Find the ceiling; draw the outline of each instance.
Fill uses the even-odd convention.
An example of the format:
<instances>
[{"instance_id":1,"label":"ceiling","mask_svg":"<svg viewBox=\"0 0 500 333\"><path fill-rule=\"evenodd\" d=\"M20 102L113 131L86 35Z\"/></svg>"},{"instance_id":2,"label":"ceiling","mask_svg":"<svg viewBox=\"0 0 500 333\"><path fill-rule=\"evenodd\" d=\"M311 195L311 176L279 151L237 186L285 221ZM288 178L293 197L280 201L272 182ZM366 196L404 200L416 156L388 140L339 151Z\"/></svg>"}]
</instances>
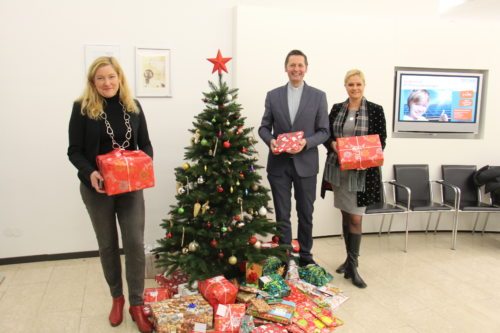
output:
<instances>
[{"instance_id":1,"label":"ceiling","mask_svg":"<svg viewBox=\"0 0 500 333\"><path fill-rule=\"evenodd\" d=\"M441 16L451 18L456 18L485 19L489 19L500 20L500 0L467 0L462 4L456 6L441 14Z\"/></svg>"}]
</instances>

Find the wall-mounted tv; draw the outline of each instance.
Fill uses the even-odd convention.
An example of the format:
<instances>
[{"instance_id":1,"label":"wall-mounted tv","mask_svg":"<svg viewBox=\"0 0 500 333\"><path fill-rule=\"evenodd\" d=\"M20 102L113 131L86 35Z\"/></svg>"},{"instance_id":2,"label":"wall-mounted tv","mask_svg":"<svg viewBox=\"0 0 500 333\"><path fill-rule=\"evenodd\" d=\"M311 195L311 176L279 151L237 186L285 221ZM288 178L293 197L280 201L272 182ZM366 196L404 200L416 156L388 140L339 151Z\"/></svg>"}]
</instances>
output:
<instances>
[{"instance_id":1,"label":"wall-mounted tv","mask_svg":"<svg viewBox=\"0 0 500 333\"><path fill-rule=\"evenodd\" d=\"M482 108L481 104L485 77L488 71L482 70L434 69L403 67L395 67L394 129L396 133L412 132L417 133L449 133L478 134Z\"/></svg>"}]
</instances>

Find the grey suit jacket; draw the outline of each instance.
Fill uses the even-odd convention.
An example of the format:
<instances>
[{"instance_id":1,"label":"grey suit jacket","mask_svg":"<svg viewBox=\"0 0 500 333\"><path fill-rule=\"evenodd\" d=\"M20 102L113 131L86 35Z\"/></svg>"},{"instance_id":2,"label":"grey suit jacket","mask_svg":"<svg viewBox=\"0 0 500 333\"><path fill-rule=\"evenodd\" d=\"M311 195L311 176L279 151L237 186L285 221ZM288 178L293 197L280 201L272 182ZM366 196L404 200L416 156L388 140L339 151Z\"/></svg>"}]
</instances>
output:
<instances>
[{"instance_id":1,"label":"grey suit jacket","mask_svg":"<svg viewBox=\"0 0 500 333\"><path fill-rule=\"evenodd\" d=\"M303 131L307 144L303 151L296 155L286 154L274 155L270 150L267 165L267 173L274 175L282 175L285 163L288 159L292 158L296 169L300 177L308 177L316 175L319 171L318 146L330 137L326 95L323 91L312 87L304 83L304 86L298 110L293 125L290 118L287 95L287 85L279 87L267 93L265 104L265 111L259 129L259 135L265 143L269 146L271 140L276 138L279 134L298 131Z\"/></svg>"}]
</instances>

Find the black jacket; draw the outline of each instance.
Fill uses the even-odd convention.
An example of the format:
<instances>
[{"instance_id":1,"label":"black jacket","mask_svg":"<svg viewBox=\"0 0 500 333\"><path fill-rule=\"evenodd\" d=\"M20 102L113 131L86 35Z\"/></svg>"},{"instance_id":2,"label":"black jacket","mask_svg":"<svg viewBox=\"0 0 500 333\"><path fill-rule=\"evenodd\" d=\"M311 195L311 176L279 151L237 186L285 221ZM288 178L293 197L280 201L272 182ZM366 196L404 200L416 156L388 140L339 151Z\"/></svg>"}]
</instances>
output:
<instances>
[{"instance_id":1,"label":"black jacket","mask_svg":"<svg viewBox=\"0 0 500 333\"><path fill-rule=\"evenodd\" d=\"M67 152L70 161L78 170L78 177L85 185L91 188L90 179L90 174L97 169L96 158L100 151L100 140L101 126L105 126L103 119L95 120L81 114L81 102L74 102L69 125L69 146ZM132 129L132 141L128 149L133 150L140 149L153 158L153 149L149 137L146 120L142 109L138 101L135 101L139 109L139 113L130 113L130 122Z\"/></svg>"},{"instance_id":2,"label":"black jacket","mask_svg":"<svg viewBox=\"0 0 500 333\"><path fill-rule=\"evenodd\" d=\"M500 166L491 166L487 165L477 170L473 177L474 182L478 187L485 185L484 192L490 194L495 204L500 204Z\"/></svg>"},{"instance_id":3,"label":"black jacket","mask_svg":"<svg viewBox=\"0 0 500 333\"><path fill-rule=\"evenodd\" d=\"M366 173L365 188L365 192L357 192L357 203L359 207L367 206L381 201L381 173L379 167L374 167L372 168L368 168ZM377 104L367 101L366 104L368 115L368 135L375 134L379 134L382 147L384 149L386 145L386 122L383 107ZM333 132L333 124L336 117L340 111L343 103L339 103L333 105L329 115L330 129L330 137L324 144L328 151L328 153L332 152L331 142L337 140ZM327 190L331 190L331 185L324 180L321 189L321 196L324 197Z\"/></svg>"}]
</instances>

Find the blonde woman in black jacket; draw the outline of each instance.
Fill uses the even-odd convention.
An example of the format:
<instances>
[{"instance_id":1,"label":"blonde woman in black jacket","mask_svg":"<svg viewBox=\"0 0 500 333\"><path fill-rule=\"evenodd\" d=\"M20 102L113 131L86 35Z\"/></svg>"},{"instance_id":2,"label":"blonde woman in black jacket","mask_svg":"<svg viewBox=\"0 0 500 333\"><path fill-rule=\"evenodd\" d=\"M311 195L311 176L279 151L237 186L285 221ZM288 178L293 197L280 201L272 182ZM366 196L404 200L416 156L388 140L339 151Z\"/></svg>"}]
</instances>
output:
<instances>
[{"instance_id":1,"label":"blonde woman in black jacket","mask_svg":"<svg viewBox=\"0 0 500 333\"><path fill-rule=\"evenodd\" d=\"M97 239L100 258L106 280L109 286L112 299L112 308L109 315L110 326L116 326L122 323L124 303L117 224L120 226L123 248L125 254L126 276L128 286L129 312L141 333L152 332L152 325L143 313L143 299L145 268L144 234L145 220L145 204L142 190L115 195L107 196L99 184L103 179L96 166L96 155L110 153L118 143L122 148L131 150L140 149L152 157L153 151L144 114L139 103L132 98L124 73L116 59L112 57L100 57L95 60L89 69L86 86L83 95L74 103L69 126L69 145L67 154L71 162L77 169L80 181L80 192L90 217ZM111 137L109 126L113 134Z\"/></svg>"},{"instance_id":2,"label":"blonde woman in black jacket","mask_svg":"<svg viewBox=\"0 0 500 333\"><path fill-rule=\"evenodd\" d=\"M365 79L364 75L359 69L352 69L345 74L344 85L349 96L346 101L333 105L329 117L331 137L325 142L328 153L322 189L322 198L327 188L334 191L334 206L342 211L342 226L347 254L345 262L337 268L336 273L344 273L344 277L352 279L352 283L360 288L366 288L366 284L358 273L358 259L362 233L362 216L365 210L366 206L381 201L381 173L378 167L370 168L363 170L351 170L341 171L338 163L336 141L338 137L378 134L383 148L386 142L386 126L384 112L382 106L370 102L364 97Z\"/></svg>"}]
</instances>

